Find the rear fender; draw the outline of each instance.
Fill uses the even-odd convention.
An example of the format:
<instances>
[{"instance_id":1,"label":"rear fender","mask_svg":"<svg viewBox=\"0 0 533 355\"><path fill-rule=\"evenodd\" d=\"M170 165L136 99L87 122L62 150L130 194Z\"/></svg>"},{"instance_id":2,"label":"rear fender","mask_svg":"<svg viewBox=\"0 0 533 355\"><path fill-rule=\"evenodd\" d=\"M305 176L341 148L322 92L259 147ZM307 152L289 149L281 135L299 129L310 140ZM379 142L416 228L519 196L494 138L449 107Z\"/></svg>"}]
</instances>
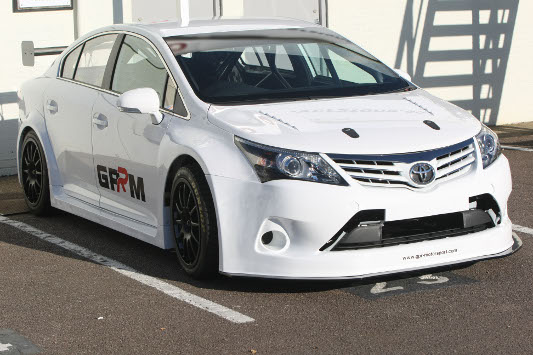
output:
<instances>
[{"instance_id":1,"label":"rear fender","mask_svg":"<svg viewBox=\"0 0 533 355\"><path fill-rule=\"evenodd\" d=\"M24 140L24 137L28 130L32 130L35 132L39 139L43 148L49 174L49 182L51 186L62 186L63 184L56 159L47 130L45 120L40 113L32 110L20 124L19 128L17 150L17 169L20 183L22 145Z\"/></svg>"}]
</instances>

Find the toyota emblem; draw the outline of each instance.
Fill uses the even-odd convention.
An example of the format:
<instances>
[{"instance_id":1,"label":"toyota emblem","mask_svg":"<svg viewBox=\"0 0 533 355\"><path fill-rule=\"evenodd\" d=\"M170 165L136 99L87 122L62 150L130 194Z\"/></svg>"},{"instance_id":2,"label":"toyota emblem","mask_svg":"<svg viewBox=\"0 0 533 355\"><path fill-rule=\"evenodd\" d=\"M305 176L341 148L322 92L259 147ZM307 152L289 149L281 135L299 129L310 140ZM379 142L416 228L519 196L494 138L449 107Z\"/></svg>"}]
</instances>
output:
<instances>
[{"instance_id":1,"label":"toyota emblem","mask_svg":"<svg viewBox=\"0 0 533 355\"><path fill-rule=\"evenodd\" d=\"M413 182L418 185L427 185L434 181L436 175L433 166L428 163L417 163L411 167L410 172L410 177Z\"/></svg>"}]
</instances>

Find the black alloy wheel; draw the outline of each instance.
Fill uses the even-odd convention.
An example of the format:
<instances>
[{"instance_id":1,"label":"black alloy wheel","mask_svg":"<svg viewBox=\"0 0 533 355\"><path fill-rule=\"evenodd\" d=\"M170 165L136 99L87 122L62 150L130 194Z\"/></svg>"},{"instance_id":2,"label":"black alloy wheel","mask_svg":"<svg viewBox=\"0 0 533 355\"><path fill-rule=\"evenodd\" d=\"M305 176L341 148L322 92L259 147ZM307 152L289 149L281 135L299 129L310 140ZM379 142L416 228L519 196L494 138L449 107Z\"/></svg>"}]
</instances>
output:
<instances>
[{"instance_id":1,"label":"black alloy wheel","mask_svg":"<svg viewBox=\"0 0 533 355\"><path fill-rule=\"evenodd\" d=\"M182 178L178 183L175 191L176 195L174 202L174 221L175 221L177 249L184 263L191 267L197 264L199 260L200 242L200 217L198 203L193 193L192 187L188 181Z\"/></svg>"},{"instance_id":2,"label":"black alloy wheel","mask_svg":"<svg viewBox=\"0 0 533 355\"><path fill-rule=\"evenodd\" d=\"M218 270L218 233L214 206L210 190L202 170L195 166L187 166L179 169L174 178L171 191L171 214L172 218L171 229L176 242L176 253L181 267L191 276L198 279L206 278L214 275Z\"/></svg>"},{"instance_id":3,"label":"black alloy wheel","mask_svg":"<svg viewBox=\"0 0 533 355\"><path fill-rule=\"evenodd\" d=\"M42 147L36 134L32 131L27 134L24 139L21 157L21 181L24 192L26 202L31 212L37 215L42 215L50 210L50 196L48 178L48 173L45 156Z\"/></svg>"}]
</instances>

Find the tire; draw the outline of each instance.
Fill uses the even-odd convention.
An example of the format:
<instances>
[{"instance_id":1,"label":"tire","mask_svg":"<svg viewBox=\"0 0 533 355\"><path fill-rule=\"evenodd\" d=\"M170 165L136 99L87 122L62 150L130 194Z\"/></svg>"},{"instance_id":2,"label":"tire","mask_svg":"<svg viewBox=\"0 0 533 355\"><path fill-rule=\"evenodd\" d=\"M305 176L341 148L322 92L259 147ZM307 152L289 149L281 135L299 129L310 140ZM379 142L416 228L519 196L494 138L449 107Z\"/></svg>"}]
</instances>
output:
<instances>
[{"instance_id":1,"label":"tire","mask_svg":"<svg viewBox=\"0 0 533 355\"><path fill-rule=\"evenodd\" d=\"M52 209L50 202L50 193L48 172L46 160L43 148L35 132L31 131L25 136L22 146L21 163L21 168L20 172L22 185L24 192L25 201L31 213L38 216L48 214Z\"/></svg>"},{"instance_id":2,"label":"tire","mask_svg":"<svg viewBox=\"0 0 533 355\"><path fill-rule=\"evenodd\" d=\"M179 169L174 178L171 191L171 230L176 242L176 251L178 262L188 275L196 279L203 279L212 277L218 273L218 233L216 215L212 196L204 174L198 166L186 166Z\"/></svg>"}]
</instances>

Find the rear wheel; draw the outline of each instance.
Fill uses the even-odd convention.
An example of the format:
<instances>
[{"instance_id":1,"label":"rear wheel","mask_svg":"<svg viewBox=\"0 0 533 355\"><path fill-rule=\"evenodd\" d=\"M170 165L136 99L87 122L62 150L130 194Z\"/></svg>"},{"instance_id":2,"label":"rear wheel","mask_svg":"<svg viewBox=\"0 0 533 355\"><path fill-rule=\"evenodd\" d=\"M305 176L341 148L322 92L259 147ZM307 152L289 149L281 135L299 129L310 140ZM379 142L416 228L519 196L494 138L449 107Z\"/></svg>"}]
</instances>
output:
<instances>
[{"instance_id":1,"label":"rear wheel","mask_svg":"<svg viewBox=\"0 0 533 355\"><path fill-rule=\"evenodd\" d=\"M47 213L51 210L50 201L50 195L48 173L46 161L43 149L36 134L32 131L25 136L22 147L21 164L21 180L24 192L26 203L32 213L36 215L43 215Z\"/></svg>"},{"instance_id":2,"label":"rear wheel","mask_svg":"<svg viewBox=\"0 0 533 355\"><path fill-rule=\"evenodd\" d=\"M171 227L176 243L176 251L178 260L182 268L191 276L198 279L210 277L216 274L218 270L218 233L214 206L210 190L202 170L195 166L187 166L179 169L174 178L171 193L171 212L172 220Z\"/></svg>"}]
</instances>

